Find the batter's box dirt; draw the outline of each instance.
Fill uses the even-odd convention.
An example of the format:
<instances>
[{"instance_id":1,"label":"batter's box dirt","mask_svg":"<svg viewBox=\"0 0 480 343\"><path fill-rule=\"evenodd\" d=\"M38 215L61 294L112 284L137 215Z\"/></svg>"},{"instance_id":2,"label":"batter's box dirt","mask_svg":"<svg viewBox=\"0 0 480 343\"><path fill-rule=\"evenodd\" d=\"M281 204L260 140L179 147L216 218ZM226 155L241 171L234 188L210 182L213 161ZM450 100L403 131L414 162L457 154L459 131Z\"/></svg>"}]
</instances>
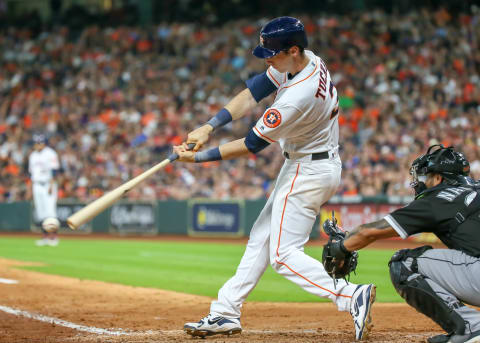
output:
<instances>
[{"instance_id":1,"label":"batter's box dirt","mask_svg":"<svg viewBox=\"0 0 480 343\"><path fill-rule=\"evenodd\" d=\"M21 262L0 259L0 277L17 280L18 284L0 284L0 305L4 309L12 309L11 314L0 310L0 343L53 343L68 342L91 343L162 342L217 343L276 342L354 342L353 323L349 313L338 312L332 303L265 303L247 302L244 306L242 320L243 331L241 335L210 337L205 339L191 338L181 330L185 322L199 319L208 313L210 298L160 290L81 280L15 269ZM369 342L425 342L426 338L442 331L433 322L405 304L375 303L372 310L374 326ZM31 318L27 318L22 314L32 314ZM51 322L51 317L60 320Z\"/></svg>"}]
</instances>

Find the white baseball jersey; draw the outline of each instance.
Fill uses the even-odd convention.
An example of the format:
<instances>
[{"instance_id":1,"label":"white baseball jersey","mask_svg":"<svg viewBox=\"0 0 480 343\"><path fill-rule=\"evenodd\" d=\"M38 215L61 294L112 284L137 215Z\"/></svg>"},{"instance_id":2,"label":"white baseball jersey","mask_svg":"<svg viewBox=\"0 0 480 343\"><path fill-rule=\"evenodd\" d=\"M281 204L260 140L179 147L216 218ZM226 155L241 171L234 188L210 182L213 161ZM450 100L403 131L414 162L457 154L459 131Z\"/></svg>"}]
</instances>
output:
<instances>
[{"instance_id":1,"label":"white baseball jersey","mask_svg":"<svg viewBox=\"0 0 480 343\"><path fill-rule=\"evenodd\" d=\"M288 79L288 74L279 72L271 66L267 69L267 75L277 88L275 99L272 105L257 122L254 131L257 135L270 143L277 141L285 152L305 154L328 151L338 147L339 132L338 121L338 98L336 89L332 83L330 75L322 59L309 50L305 52L310 61L306 67L292 78Z\"/></svg>"},{"instance_id":2,"label":"white baseball jersey","mask_svg":"<svg viewBox=\"0 0 480 343\"><path fill-rule=\"evenodd\" d=\"M33 151L29 158L29 171L33 183L39 182L42 183L50 182L53 177L53 171L60 168L59 161L57 153L52 149L47 146L40 151Z\"/></svg>"}]
</instances>

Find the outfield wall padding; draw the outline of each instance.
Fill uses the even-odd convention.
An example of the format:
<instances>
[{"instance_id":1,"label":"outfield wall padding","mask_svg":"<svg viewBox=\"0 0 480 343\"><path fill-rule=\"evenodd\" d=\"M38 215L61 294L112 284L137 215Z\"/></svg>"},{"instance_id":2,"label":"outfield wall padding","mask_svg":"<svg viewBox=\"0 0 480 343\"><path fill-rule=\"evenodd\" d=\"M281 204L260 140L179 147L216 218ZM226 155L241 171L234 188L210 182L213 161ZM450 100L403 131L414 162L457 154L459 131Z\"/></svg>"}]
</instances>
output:
<instances>
[{"instance_id":1,"label":"outfield wall padding","mask_svg":"<svg viewBox=\"0 0 480 343\"><path fill-rule=\"evenodd\" d=\"M31 224L32 220L32 212L31 203L27 201L22 202L0 203L0 231L30 231Z\"/></svg>"},{"instance_id":2,"label":"outfield wall padding","mask_svg":"<svg viewBox=\"0 0 480 343\"><path fill-rule=\"evenodd\" d=\"M107 209L94 218L87 226L83 233L87 234L91 232L98 233L129 234L170 234L187 235L189 231L192 207L192 201L210 203L208 202L221 203L210 199L191 199L186 201L172 200L166 200L151 202L149 206L153 206L154 216L154 221L150 222L150 228L146 227L136 230L132 225L135 221L135 214L131 209L139 206L128 206L134 204L140 204L141 202L122 201L116 205L124 205L129 207L117 213L121 213L129 223L128 231L120 230L112 224L112 208ZM314 239L320 237L320 223L331 216L331 211L335 210L337 218L340 224L347 228L355 227L357 225L377 219L412 200L408 197L360 197L360 196L345 198L334 196L322 209L321 217L317 219L312 229L311 238ZM33 222L33 208L31 202L25 201L23 202L0 203L0 231L38 231ZM248 236L259 214L266 203L266 199L258 200L245 200L238 203L242 206L241 218L243 237ZM58 204L68 206L85 205L76 201L61 200ZM62 228L62 233L67 233L71 231L66 226ZM63 224L67 218L60 218ZM69 213L65 210L58 213ZM232 200L225 203L231 203L236 201ZM232 236L227 232L225 236ZM149 217L152 218L150 209Z\"/></svg>"}]
</instances>

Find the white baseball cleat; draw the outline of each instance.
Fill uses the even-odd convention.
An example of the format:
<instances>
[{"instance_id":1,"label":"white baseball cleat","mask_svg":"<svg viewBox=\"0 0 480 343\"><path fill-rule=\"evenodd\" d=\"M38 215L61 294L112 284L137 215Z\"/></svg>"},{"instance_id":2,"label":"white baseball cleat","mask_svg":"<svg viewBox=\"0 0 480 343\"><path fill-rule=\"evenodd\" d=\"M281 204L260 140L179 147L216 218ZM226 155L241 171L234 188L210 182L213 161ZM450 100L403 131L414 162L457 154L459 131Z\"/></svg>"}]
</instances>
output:
<instances>
[{"instance_id":1,"label":"white baseball cleat","mask_svg":"<svg viewBox=\"0 0 480 343\"><path fill-rule=\"evenodd\" d=\"M362 340L367 338L370 330L372 327L371 312L371 308L376 296L376 286L372 284L367 285L359 285L353 294L350 307L350 312L353 318L355 329L355 336L356 340Z\"/></svg>"},{"instance_id":2,"label":"white baseball cleat","mask_svg":"<svg viewBox=\"0 0 480 343\"><path fill-rule=\"evenodd\" d=\"M184 326L184 331L188 334L192 336L204 337L214 335L221 334L226 335L239 334L242 330L239 318L226 318L222 316L212 315L214 314L209 314L198 322L194 323L186 323Z\"/></svg>"},{"instance_id":3,"label":"white baseball cleat","mask_svg":"<svg viewBox=\"0 0 480 343\"><path fill-rule=\"evenodd\" d=\"M35 244L37 245L35 246L44 246L48 245L48 239L44 238L45 239L36 240Z\"/></svg>"},{"instance_id":4,"label":"white baseball cleat","mask_svg":"<svg viewBox=\"0 0 480 343\"><path fill-rule=\"evenodd\" d=\"M50 238L52 239L48 239L47 242L47 244L50 246L54 246L52 247L58 246L59 242L58 238Z\"/></svg>"}]
</instances>

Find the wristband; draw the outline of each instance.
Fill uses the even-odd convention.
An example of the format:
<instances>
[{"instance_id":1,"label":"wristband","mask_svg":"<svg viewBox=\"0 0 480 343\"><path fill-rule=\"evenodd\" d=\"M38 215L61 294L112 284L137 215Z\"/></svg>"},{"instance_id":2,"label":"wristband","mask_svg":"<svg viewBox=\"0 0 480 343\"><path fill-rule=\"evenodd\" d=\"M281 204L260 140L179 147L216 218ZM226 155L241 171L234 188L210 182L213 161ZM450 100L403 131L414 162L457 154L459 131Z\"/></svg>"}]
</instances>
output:
<instances>
[{"instance_id":1,"label":"wristband","mask_svg":"<svg viewBox=\"0 0 480 343\"><path fill-rule=\"evenodd\" d=\"M233 119L230 113L227 109L224 108L218 112L215 116L210 119L207 123L208 124L212 126L214 130L219 127L221 127L232 121Z\"/></svg>"},{"instance_id":2,"label":"wristband","mask_svg":"<svg viewBox=\"0 0 480 343\"><path fill-rule=\"evenodd\" d=\"M202 162L215 161L222 160L222 156L221 155L218 147L205 151L203 151L195 153L195 162L198 163Z\"/></svg>"}]
</instances>

